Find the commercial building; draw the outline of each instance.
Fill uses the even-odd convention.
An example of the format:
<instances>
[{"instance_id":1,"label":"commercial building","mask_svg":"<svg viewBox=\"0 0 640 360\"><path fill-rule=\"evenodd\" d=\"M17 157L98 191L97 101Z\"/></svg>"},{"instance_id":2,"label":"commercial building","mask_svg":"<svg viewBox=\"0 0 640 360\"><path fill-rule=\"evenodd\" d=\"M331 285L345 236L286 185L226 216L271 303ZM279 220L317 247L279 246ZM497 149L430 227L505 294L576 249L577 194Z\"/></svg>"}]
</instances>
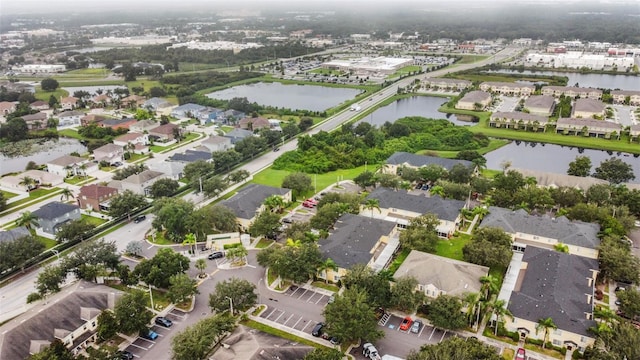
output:
<instances>
[{"instance_id":1,"label":"commercial building","mask_svg":"<svg viewBox=\"0 0 640 360\"><path fill-rule=\"evenodd\" d=\"M414 63L413 59L407 58L398 58L380 57L372 58L365 57L357 59L333 60L322 64L322 67L326 69L337 70L351 72L358 74L373 74L377 73L382 74L392 74L404 67L412 65Z\"/></svg>"}]
</instances>

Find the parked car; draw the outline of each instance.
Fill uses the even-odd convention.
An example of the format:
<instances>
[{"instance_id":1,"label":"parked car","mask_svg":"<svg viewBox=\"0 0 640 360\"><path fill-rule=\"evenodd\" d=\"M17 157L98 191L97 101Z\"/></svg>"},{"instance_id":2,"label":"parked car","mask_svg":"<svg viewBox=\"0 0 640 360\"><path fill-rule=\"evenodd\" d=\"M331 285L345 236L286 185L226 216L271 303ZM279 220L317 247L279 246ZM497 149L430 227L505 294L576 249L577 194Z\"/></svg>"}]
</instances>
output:
<instances>
[{"instance_id":1,"label":"parked car","mask_svg":"<svg viewBox=\"0 0 640 360\"><path fill-rule=\"evenodd\" d=\"M155 319L155 324L165 327L171 327L173 323L172 322L171 320L165 317L160 316Z\"/></svg>"},{"instance_id":2,"label":"parked car","mask_svg":"<svg viewBox=\"0 0 640 360\"><path fill-rule=\"evenodd\" d=\"M141 215L134 218L133 222L135 223L139 223L145 220L146 219L146 215Z\"/></svg>"},{"instance_id":3,"label":"parked car","mask_svg":"<svg viewBox=\"0 0 640 360\"><path fill-rule=\"evenodd\" d=\"M410 331L413 333L419 333L423 325L421 320L417 319L413 322L413 324Z\"/></svg>"},{"instance_id":4,"label":"parked car","mask_svg":"<svg viewBox=\"0 0 640 360\"><path fill-rule=\"evenodd\" d=\"M140 332L140 336L145 339L150 340L155 340L158 338L158 334L152 330L151 329L147 329Z\"/></svg>"},{"instance_id":5,"label":"parked car","mask_svg":"<svg viewBox=\"0 0 640 360\"><path fill-rule=\"evenodd\" d=\"M282 218L282 222L288 224L294 223L293 222L293 220L289 217L284 217L286 218Z\"/></svg>"},{"instance_id":6,"label":"parked car","mask_svg":"<svg viewBox=\"0 0 640 360\"><path fill-rule=\"evenodd\" d=\"M328 304L330 304L334 302L335 300L335 296L331 295L333 296L330 296L328 300Z\"/></svg>"},{"instance_id":7,"label":"parked car","mask_svg":"<svg viewBox=\"0 0 640 360\"><path fill-rule=\"evenodd\" d=\"M302 203L302 206L308 208L313 208L317 205L314 205L314 204L307 201L306 201Z\"/></svg>"},{"instance_id":8,"label":"parked car","mask_svg":"<svg viewBox=\"0 0 640 360\"><path fill-rule=\"evenodd\" d=\"M334 336L333 335L330 339L330 343L333 345L340 345L341 341L340 339Z\"/></svg>"},{"instance_id":9,"label":"parked car","mask_svg":"<svg viewBox=\"0 0 640 360\"><path fill-rule=\"evenodd\" d=\"M404 318L401 324L399 329L403 331L408 331L411 326L413 322L412 318L408 316Z\"/></svg>"},{"instance_id":10,"label":"parked car","mask_svg":"<svg viewBox=\"0 0 640 360\"><path fill-rule=\"evenodd\" d=\"M224 257L224 253L220 251L215 251L217 252L214 252L209 255L208 254L208 259L211 260L215 259L222 258Z\"/></svg>"},{"instance_id":11,"label":"parked car","mask_svg":"<svg viewBox=\"0 0 640 360\"><path fill-rule=\"evenodd\" d=\"M322 335L322 331L325 324L321 322L319 323L317 323L312 330L312 335L316 337L320 337Z\"/></svg>"},{"instance_id":12,"label":"parked car","mask_svg":"<svg viewBox=\"0 0 640 360\"><path fill-rule=\"evenodd\" d=\"M114 360L132 360L134 359L134 355L130 352L125 350L121 351L117 351L115 354Z\"/></svg>"},{"instance_id":13,"label":"parked car","mask_svg":"<svg viewBox=\"0 0 640 360\"><path fill-rule=\"evenodd\" d=\"M518 348L517 352L516 353L516 359L525 359L526 357L526 353L524 348Z\"/></svg>"}]
</instances>

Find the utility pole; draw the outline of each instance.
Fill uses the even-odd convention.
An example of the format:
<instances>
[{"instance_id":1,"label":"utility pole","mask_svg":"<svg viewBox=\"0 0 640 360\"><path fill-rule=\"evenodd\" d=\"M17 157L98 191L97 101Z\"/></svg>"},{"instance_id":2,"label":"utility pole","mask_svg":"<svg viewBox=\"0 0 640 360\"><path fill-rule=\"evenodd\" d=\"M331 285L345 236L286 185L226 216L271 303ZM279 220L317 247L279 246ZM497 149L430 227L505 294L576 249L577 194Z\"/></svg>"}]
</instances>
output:
<instances>
[{"instance_id":1,"label":"utility pole","mask_svg":"<svg viewBox=\"0 0 640 360\"><path fill-rule=\"evenodd\" d=\"M154 309L155 309L153 301L151 285L149 283L148 287L149 287L150 300L151 308Z\"/></svg>"},{"instance_id":2,"label":"utility pole","mask_svg":"<svg viewBox=\"0 0 640 360\"><path fill-rule=\"evenodd\" d=\"M230 304L230 311L232 315L234 314L233 303L233 301L231 297L227 296L225 297L229 300Z\"/></svg>"}]
</instances>

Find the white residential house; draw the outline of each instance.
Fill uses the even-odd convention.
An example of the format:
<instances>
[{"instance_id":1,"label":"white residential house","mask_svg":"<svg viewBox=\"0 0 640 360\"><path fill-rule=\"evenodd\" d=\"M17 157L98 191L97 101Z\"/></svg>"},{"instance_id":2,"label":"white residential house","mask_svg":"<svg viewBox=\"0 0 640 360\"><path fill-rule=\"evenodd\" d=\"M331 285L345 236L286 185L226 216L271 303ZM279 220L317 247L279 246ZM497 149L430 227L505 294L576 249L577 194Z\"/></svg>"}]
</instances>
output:
<instances>
[{"instance_id":1,"label":"white residential house","mask_svg":"<svg viewBox=\"0 0 640 360\"><path fill-rule=\"evenodd\" d=\"M81 124L81 118L86 115L79 111L65 111L57 115L58 121L57 129L80 126Z\"/></svg>"},{"instance_id":2,"label":"white residential house","mask_svg":"<svg viewBox=\"0 0 640 360\"><path fill-rule=\"evenodd\" d=\"M66 155L50 161L46 163L48 172L64 177L80 175L81 176L85 176L90 173L98 170L98 164L92 162L87 159L75 156Z\"/></svg>"}]
</instances>

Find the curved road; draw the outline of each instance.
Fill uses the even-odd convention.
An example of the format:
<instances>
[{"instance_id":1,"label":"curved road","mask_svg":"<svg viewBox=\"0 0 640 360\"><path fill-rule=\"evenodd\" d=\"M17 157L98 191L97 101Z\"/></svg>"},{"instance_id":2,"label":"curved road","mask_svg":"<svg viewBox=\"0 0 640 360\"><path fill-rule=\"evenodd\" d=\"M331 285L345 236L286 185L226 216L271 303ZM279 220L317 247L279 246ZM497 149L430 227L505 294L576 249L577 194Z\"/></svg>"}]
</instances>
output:
<instances>
[{"instance_id":1,"label":"curved road","mask_svg":"<svg viewBox=\"0 0 640 360\"><path fill-rule=\"evenodd\" d=\"M493 56L477 63L462 64L428 73L405 78L360 101L360 110L356 112L347 109L327 119L311 130L308 134L315 134L321 131L329 131L338 127L343 123L351 119L356 115L373 107L382 101L396 94L398 87L405 87L409 85L416 79L426 77L436 77L451 73L470 69L505 60L517 54L522 48L507 47ZM30 309L33 305L25 305L28 294L35 290L35 281L41 269L37 269L3 287L0 297L0 323L18 315ZM151 228L151 218L148 217L147 221L139 224L130 223L104 237L109 241L116 241L119 250L123 250L130 241L141 239L145 232ZM280 147L280 152L269 152L240 167L253 175L269 166L283 153L297 148L297 138ZM190 194L186 198L202 203L212 202L212 198L205 201L201 196Z\"/></svg>"}]
</instances>

